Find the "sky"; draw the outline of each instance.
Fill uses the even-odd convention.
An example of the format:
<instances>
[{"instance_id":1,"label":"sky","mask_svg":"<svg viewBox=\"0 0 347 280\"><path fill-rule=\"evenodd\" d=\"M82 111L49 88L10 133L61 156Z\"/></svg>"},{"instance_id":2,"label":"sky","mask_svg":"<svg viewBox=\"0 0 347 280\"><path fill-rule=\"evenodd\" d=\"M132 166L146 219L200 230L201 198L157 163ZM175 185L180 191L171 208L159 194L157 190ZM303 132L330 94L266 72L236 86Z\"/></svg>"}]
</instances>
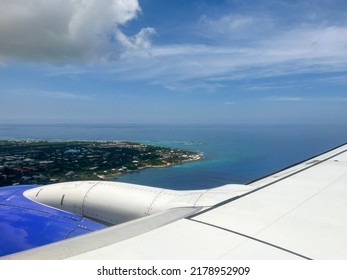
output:
<instances>
[{"instance_id":1,"label":"sky","mask_svg":"<svg viewBox=\"0 0 347 280\"><path fill-rule=\"evenodd\" d=\"M0 123L170 123L281 124L345 124L347 117L347 1L343 0L189 0L4 0L0 0Z\"/></svg>"}]
</instances>

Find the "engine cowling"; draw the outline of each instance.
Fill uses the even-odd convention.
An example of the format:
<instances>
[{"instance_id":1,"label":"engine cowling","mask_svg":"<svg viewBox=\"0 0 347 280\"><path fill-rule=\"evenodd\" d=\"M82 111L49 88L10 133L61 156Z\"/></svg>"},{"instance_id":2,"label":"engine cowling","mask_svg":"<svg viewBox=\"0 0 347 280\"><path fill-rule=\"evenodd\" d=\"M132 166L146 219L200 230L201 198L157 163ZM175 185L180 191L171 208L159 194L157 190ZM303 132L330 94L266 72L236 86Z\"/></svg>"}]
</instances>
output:
<instances>
[{"instance_id":1,"label":"engine cowling","mask_svg":"<svg viewBox=\"0 0 347 280\"><path fill-rule=\"evenodd\" d=\"M170 209L181 207L208 207L234 196L236 196L250 189L243 185L228 185L218 188L206 190L190 191L178 191L133 184L118 182L94 181L80 181L72 182L60 183L38 187L24 192L26 197L39 203L46 205L108 224L115 225Z\"/></svg>"}]
</instances>

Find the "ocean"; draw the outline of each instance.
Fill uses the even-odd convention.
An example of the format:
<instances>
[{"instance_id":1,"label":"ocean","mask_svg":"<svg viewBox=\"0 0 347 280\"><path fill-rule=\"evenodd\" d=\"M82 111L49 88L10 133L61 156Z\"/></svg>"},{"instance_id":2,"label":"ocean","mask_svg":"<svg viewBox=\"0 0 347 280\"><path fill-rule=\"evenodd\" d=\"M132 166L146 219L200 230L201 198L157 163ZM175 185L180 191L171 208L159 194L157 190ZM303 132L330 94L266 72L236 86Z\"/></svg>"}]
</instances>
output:
<instances>
[{"instance_id":1,"label":"ocean","mask_svg":"<svg viewBox=\"0 0 347 280\"><path fill-rule=\"evenodd\" d=\"M21 140L26 139L39 140L124 140L135 141L159 146L172 147L201 152L205 155L203 160L187 163L166 168L152 168L126 174L118 178L119 181L172 189L192 189L211 188L230 183L247 183L331 149L347 142L347 125L220 125L166 124L71 124L25 124L1 124L0 129L0 139Z\"/></svg>"}]
</instances>

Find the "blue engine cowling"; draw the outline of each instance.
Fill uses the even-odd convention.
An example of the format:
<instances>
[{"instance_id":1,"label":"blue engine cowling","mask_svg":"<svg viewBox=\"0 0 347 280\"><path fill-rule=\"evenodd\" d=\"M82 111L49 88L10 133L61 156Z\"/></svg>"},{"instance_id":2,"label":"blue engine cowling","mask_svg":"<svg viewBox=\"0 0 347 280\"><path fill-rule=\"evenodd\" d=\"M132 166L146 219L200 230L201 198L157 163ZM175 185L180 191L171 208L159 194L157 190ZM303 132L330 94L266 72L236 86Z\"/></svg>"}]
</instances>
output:
<instances>
[{"instance_id":1,"label":"blue engine cowling","mask_svg":"<svg viewBox=\"0 0 347 280\"><path fill-rule=\"evenodd\" d=\"M3 256L58 241L108 227L106 225L96 222L81 216L43 205L28 199L22 193L29 189L39 187L36 185L23 185L19 186L0 187L0 256Z\"/></svg>"}]
</instances>

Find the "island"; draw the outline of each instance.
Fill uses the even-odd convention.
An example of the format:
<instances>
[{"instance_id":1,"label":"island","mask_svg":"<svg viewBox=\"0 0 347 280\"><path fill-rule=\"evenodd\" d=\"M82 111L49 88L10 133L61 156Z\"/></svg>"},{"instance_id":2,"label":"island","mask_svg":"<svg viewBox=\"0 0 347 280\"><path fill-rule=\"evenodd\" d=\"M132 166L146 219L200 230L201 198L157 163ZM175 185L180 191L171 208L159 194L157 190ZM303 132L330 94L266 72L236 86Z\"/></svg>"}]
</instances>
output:
<instances>
[{"instance_id":1,"label":"island","mask_svg":"<svg viewBox=\"0 0 347 280\"><path fill-rule=\"evenodd\" d=\"M80 180L116 180L117 177L127 172L132 172L147 168L167 167L178 164L199 160L203 158L203 154L195 151L189 151L173 148L161 147L139 143L123 141L44 141L24 140L18 141L0 140L0 186L6 186L20 184L44 184Z\"/></svg>"}]
</instances>

